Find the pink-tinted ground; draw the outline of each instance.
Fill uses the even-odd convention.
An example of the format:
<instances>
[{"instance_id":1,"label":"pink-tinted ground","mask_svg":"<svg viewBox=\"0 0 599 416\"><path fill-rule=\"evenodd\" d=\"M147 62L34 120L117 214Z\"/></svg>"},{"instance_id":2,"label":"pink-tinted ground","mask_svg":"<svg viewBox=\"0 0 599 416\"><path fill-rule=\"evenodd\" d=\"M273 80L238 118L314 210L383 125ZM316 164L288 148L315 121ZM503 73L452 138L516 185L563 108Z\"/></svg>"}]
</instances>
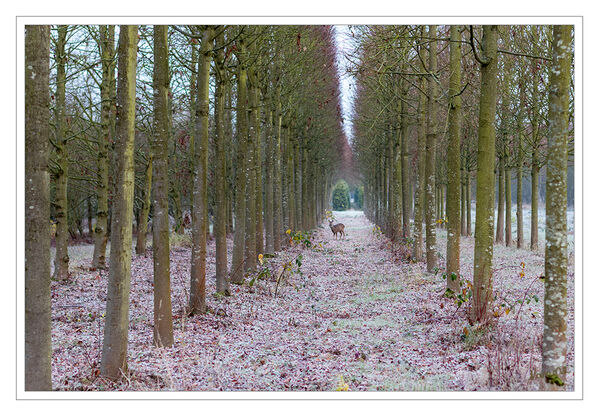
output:
<instances>
[{"instance_id":1,"label":"pink-tinted ground","mask_svg":"<svg viewBox=\"0 0 599 416\"><path fill-rule=\"evenodd\" d=\"M445 290L442 270L435 275L424 273L423 264L405 262L406 247L389 243L360 212L335 213L346 226L347 238L335 241L328 228L319 228L314 238L316 249L303 249L302 274L292 274L274 297L275 281L261 280L254 286L232 286L232 297L214 297L214 277L209 277L207 288L209 313L187 318L182 313L188 295L190 248L172 247L171 270L175 344L170 350L152 347L152 256L134 256L132 268L129 345L129 373L117 384L98 378L103 330L107 273L75 268L70 283L52 282L53 320L53 386L62 390L335 390L339 388L351 390L536 390L538 385L533 380L540 367L543 285L538 276L543 275L543 257L540 253L495 246L495 280L497 317L486 327L468 325L465 305L458 309L452 301L442 296ZM570 313L567 388L573 389L573 313L574 279L572 262L569 291ZM462 238L462 272L465 279L472 279L473 238ZM294 246L271 261L273 270L281 260L294 258L302 249ZM445 249L445 232L439 229L438 244L442 268ZM214 241L209 246L208 276L214 275ZM87 266L91 260L91 248L88 257L79 262Z\"/></svg>"}]
</instances>

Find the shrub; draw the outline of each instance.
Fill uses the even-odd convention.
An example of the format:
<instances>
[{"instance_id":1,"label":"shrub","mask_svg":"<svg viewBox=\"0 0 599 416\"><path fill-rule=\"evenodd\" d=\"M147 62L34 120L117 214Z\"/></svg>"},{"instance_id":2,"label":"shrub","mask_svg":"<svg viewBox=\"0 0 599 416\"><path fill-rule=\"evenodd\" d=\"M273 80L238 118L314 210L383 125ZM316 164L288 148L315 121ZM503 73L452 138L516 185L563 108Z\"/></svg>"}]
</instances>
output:
<instances>
[{"instance_id":1,"label":"shrub","mask_svg":"<svg viewBox=\"0 0 599 416\"><path fill-rule=\"evenodd\" d=\"M337 211L342 211L346 210L350 208L350 203L349 186L345 181L341 180L335 185L332 196L332 201L333 209Z\"/></svg>"}]
</instances>

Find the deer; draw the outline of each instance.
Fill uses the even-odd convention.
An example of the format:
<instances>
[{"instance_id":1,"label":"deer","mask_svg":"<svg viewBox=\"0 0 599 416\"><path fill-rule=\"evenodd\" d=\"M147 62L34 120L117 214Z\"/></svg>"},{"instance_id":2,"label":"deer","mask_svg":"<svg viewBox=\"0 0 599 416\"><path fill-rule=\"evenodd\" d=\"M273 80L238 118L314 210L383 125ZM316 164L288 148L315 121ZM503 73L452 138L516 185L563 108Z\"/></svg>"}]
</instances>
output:
<instances>
[{"instance_id":1,"label":"deer","mask_svg":"<svg viewBox=\"0 0 599 416\"><path fill-rule=\"evenodd\" d=\"M344 228L345 228L344 224L340 223L333 225L333 219L329 220L329 225L336 239L338 232L343 238L345 235L345 233Z\"/></svg>"}]
</instances>

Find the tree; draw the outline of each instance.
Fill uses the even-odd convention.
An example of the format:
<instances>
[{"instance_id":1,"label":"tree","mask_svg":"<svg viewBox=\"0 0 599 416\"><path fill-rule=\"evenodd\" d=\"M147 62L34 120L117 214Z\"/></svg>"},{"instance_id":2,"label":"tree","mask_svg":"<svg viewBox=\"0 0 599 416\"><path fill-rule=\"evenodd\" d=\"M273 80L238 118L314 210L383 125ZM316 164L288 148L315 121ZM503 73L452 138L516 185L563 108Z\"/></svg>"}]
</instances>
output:
<instances>
[{"instance_id":1,"label":"tree","mask_svg":"<svg viewBox=\"0 0 599 416\"><path fill-rule=\"evenodd\" d=\"M344 211L350 208L349 187L345 181L340 181L333 190L332 199L332 205L334 210L339 211Z\"/></svg>"},{"instance_id":2,"label":"tree","mask_svg":"<svg viewBox=\"0 0 599 416\"><path fill-rule=\"evenodd\" d=\"M236 54L237 58L237 102L236 109L237 131L236 167L235 180L235 205L234 209L235 217L235 229L230 278L231 283L241 284L243 281L245 257L245 240L246 206L245 201L246 183L245 166L247 162L246 158L247 140L247 125L248 121L246 108L247 102L247 69L245 65L245 59L244 40L242 36L238 41Z\"/></svg>"},{"instance_id":3,"label":"tree","mask_svg":"<svg viewBox=\"0 0 599 416\"><path fill-rule=\"evenodd\" d=\"M55 52L56 72L55 140L53 141L56 151L57 158L56 181L56 194L54 204L56 215L56 249L54 267L54 278L58 280L67 280L69 265L68 244L69 240L68 205L67 189L69 160L68 156L65 105L66 64L67 58L65 48L67 39L68 27L61 24L58 28L58 34Z\"/></svg>"},{"instance_id":4,"label":"tree","mask_svg":"<svg viewBox=\"0 0 599 416\"><path fill-rule=\"evenodd\" d=\"M470 27L471 43L472 49L476 59L481 65L481 84L480 91L477 166L475 239L474 262L473 302L471 312L473 321L480 322L487 318L487 308L492 295L492 277L493 239L494 197L495 133L495 125L497 82L497 25L485 25L483 29L482 51L483 55L479 57L474 43L472 26Z\"/></svg>"},{"instance_id":5,"label":"tree","mask_svg":"<svg viewBox=\"0 0 599 416\"><path fill-rule=\"evenodd\" d=\"M101 376L111 379L117 379L127 371L127 339L128 333L132 230L134 175L133 155L135 130L135 100L137 49L137 25L121 25L119 37L118 58L117 114L115 136L116 168L117 176L113 211L108 289L106 308L106 316L101 363Z\"/></svg>"},{"instance_id":6,"label":"tree","mask_svg":"<svg viewBox=\"0 0 599 416\"><path fill-rule=\"evenodd\" d=\"M147 243L147 235L148 221L151 204L151 194L153 174L154 169L153 166L153 158L152 149L151 151L146 164L145 175L145 184L142 205L139 211L137 222L136 254L141 255L145 254Z\"/></svg>"},{"instance_id":7,"label":"tree","mask_svg":"<svg viewBox=\"0 0 599 416\"><path fill-rule=\"evenodd\" d=\"M446 272L447 288L455 293L459 292L460 266L460 201L461 183L460 166L461 106L460 88L461 80L461 48L459 27L454 25L450 30L451 41L450 48L450 62L449 109L449 136L447 156L447 173L448 177L447 196L447 217L448 221L447 238L447 268Z\"/></svg>"},{"instance_id":8,"label":"tree","mask_svg":"<svg viewBox=\"0 0 599 416\"><path fill-rule=\"evenodd\" d=\"M25 146L27 150L25 160L25 287L25 391L52 390L51 371L51 315L50 280L50 217L49 172L48 167L50 135L49 127L50 117L49 106L50 100L49 85L50 27L46 25L26 26L25 41Z\"/></svg>"},{"instance_id":9,"label":"tree","mask_svg":"<svg viewBox=\"0 0 599 416\"><path fill-rule=\"evenodd\" d=\"M569 96L571 57L572 26L555 25L553 29L552 56L549 85L549 126L547 163L546 205L547 231L546 235L545 264L544 326L542 348L542 372L547 383L560 385L566 373L567 327L568 306L567 301L567 272L568 268L567 245L567 181Z\"/></svg>"},{"instance_id":10,"label":"tree","mask_svg":"<svg viewBox=\"0 0 599 416\"><path fill-rule=\"evenodd\" d=\"M192 233L193 247L192 245L190 296L188 308L188 314L204 313L206 308L205 300L206 274L206 237L208 229L208 212L207 189L209 130L209 96L210 70L214 39L214 28L210 26L205 26L202 31L202 35L199 53L199 60L197 81L196 122L195 127L198 141L195 145L195 154L196 172L194 181L192 223Z\"/></svg>"},{"instance_id":11,"label":"tree","mask_svg":"<svg viewBox=\"0 0 599 416\"><path fill-rule=\"evenodd\" d=\"M168 112L169 75L168 54L168 26L160 25L154 25L154 76L153 80L154 98L154 134L152 146L152 152L154 156L153 167L153 243L154 283L154 345L161 347L170 347L173 343L173 329L170 284L170 261L168 191L169 182L168 171L168 147L170 132ZM137 230L144 233L146 230Z\"/></svg>"},{"instance_id":12,"label":"tree","mask_svg":"<svg viewBox=\"0 0 599 416\"><path fill-rule=\"evenodd\" d=\"M114 59L114 48L115 26L100 26L99 47L102 66L102 79L100 87L102 104L101 105L101 136L98 141L97 164L97 200L96 223L94 230L94 251L92 263L92 268L104 268L106 247L108 239L108 190L109 184L108 151L112 137L112 126L116 113L113 109L113 93L115 80L114 73L115 66Z\"/></svg>"},{"instance_id":13,"label":"tree","mask_svg":"<svg viewBox=\"0 0 599 416\"><path fill-rule=\"evenodd\" d=\"M226 139L224 129L224 97L226 78L226 74L224 50L224 28L221 27L216 38L216 49L217 49L215 61L216 84L215 97L215 119L216 135L215 139L216 145L216 156L215 185L216 189L215 208L214 233L216 241L216 292L224 294L229 294L229 285L227 275L227 256L226 229L227 213L225 208L227 205L226 190L225 186L226 178Z\"/></svg>"},{"instance_id":14,"label":"tree","mask_svg":"<svg viewBox=\"0 0 599 416\"><path fill-rule=\"evenodd\" d=\"M429 273L434 271L438 263L436 247L436 229L435 206L435 176L436 154L437 135L436 108L435 102L437 98L437 89L436 85L437 69L437 42L435 39L437 29L435 25L430 25L428 31L429 38L434 39L429 41L428 71L430 75L427 77L428 85L427 94L426 127L426 149L425 178L426 182L425 189L425 219L426 241L426 256L427 270Z\"/></svg>"}]
</instances>

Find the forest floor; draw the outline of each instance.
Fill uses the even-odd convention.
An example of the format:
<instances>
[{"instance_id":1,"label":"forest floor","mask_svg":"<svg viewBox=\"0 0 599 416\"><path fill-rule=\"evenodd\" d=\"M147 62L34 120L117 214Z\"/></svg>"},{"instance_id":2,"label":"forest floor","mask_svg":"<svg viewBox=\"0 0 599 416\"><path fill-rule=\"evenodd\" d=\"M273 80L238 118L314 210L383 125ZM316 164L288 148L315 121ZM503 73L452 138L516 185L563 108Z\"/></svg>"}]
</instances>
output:
<instances>
[{"instance_id":1,"label":"forest floor","mask_svg":"<svg viewBox=\"0 0 599 416\"><path fill-rule=\"evenodd\" d=\"M52 282L53 385L60 390L101 390L306 391L381 391L537 390L535 378L540 368L540 345L542 332L543 254L495 245L494 255L495 315L487 325L469 325L467 317L468 301L460 307L444 296L446 282L443 276L446 231L438 229L439 273L425 273L424 264L407 261L408 245L388 241L359 211L335 212L337 221L345 223L347 237L335 241L328 227L319 227L313 237L313 248L292 247L264 265L275 271L280 264L302 255L301 273L292 273L277 286L273 279L260 280L253 285L232 285L230 297L214 297L214 240L208 247L207 314L187 318L184 313L188 293L191 249L185 245L171 248L171 275L175 345L170 349L152 347L153 301L151 248L145 256L134 256L132 266L128 360L129 372L117 384L98 377L103 333L107 272L90 271L91 246L77 246L79 257L72 262L73 274L68 282ZM572 252L569 275L568 372L566 387L574 389L574 269ZM463 237L461 263L464 281L472 280L474 238ZM467 297L468 283L463 283Z\"/></svg>"}]
</instances>

